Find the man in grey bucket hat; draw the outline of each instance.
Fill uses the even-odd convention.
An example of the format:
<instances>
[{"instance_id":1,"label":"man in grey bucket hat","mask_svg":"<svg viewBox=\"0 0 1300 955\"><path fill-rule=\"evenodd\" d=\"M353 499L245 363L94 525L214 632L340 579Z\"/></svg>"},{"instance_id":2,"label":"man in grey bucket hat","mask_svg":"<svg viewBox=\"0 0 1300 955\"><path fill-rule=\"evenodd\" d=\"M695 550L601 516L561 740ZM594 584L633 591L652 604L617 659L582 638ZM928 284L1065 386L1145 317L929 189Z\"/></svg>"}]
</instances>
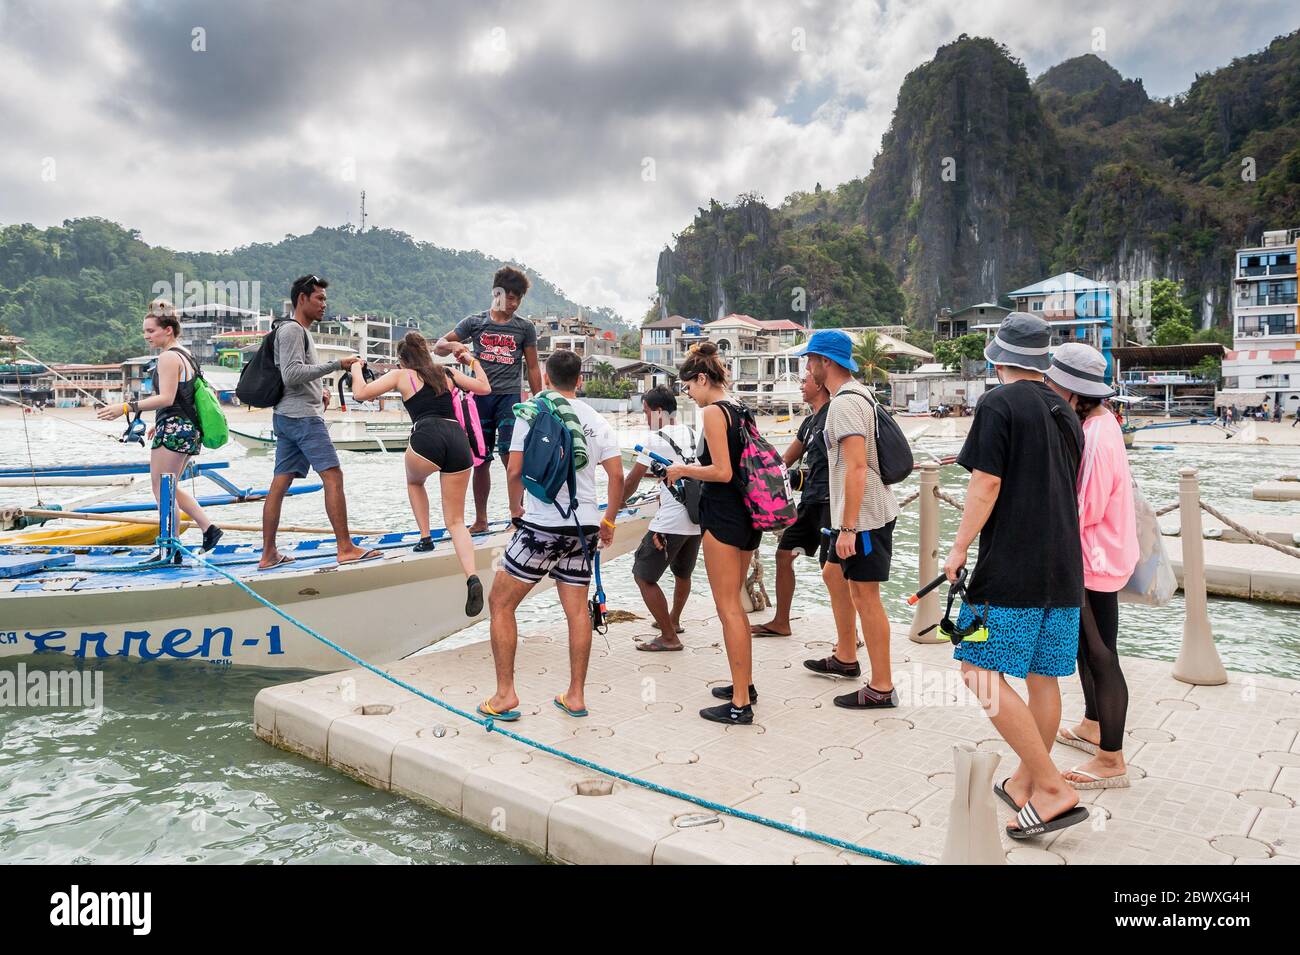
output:
<instances>
[{"instance_id":1,"label":"man in grey bucket hat","mask_svg":"<svg viewBox=\"0 0 1300 955\"><path fill-rule=\"evenodd\" d=\"M984 354L994 364L1000 385L983 395L957 462L971 473L962 519L943 571L955 583L965 569L969 547L979 536L978 556L952 638L965 683L980 700L995 728L1020 758L1014 773L994 786L995 792L1017 815L1007 834L1021 840L1077 824L1089 815L1051 758L1050 749L1059 726L1061 705L1058 678L1074 673L1084 588L1076 494L1078 451L1084 446L1079 422L1070 405L1042 381L1049 364L1050 329L1046 321L1028 314L1007 315ZM1006 682L1007 675L1025 679L1027 702Z\"/></svg>"},{"instance_id":2,"label":"man in grey bucket hat","mask_svg":"<svg viewBox=\"0 0 1300 955\"><path fill-rule=\"evenodd\" d=\"M995 366L1013 367L1041 373L1046 372L1050 364L1049 350L1050 338L1050 327L1046 321L1032 314L1011 313L1005 317L994 337L985 348L984 357Z\"/></svg>"}]
</instances>

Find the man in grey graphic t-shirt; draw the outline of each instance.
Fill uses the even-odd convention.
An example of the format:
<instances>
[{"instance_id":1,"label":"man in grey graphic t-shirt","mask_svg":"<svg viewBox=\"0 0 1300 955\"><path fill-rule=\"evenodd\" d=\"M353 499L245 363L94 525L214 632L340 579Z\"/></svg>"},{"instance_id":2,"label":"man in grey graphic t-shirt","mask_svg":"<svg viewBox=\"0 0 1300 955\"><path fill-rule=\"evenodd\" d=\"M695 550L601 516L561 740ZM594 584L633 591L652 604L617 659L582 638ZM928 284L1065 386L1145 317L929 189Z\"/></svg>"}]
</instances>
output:
<instances>
[{"instance_id":1,"label":"man in grey graphic t-shirt","mask_svg":"<svg viewBox=\"0 0 1300 955\"><path fill-rule=\"evenodd\" d=\"M530 320L514 315L531 283L523 271L507 266L497 270L493 280L493 301L491 309L467 317L434 345L435 354L446 356L472 352L485 367L492 390L488 395L474 395L486 445L490 447L495 444L504 467L508 455L514 424L513 406L521 400L522 374L526 369L531 393L536 394L542 389L541 372L538 362L536 330ZM473 483L476 514L470 532L481 532L487 528L487 503L491 487L490 458L476 468Z\"/></svg>"}]
</instances>

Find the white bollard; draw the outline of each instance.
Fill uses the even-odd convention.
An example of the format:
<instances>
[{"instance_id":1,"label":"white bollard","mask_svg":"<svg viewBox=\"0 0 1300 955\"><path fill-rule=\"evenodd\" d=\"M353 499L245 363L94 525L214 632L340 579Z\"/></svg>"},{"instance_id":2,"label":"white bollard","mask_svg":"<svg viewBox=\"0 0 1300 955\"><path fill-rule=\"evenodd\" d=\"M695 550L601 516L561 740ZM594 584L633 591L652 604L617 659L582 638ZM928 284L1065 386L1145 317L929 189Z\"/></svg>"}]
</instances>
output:
<instances>
[{"instance_id":1,"label":"white bollard","mask_svg":"<svg viewBox=\"0 0 1300 955\"><path fill-rule=\"evenodd\" d=\"M1002 847L992 789L994 775L1001 758L997 752L976 750L970 743L961 743L953 746L955 771L953 800L951 805L946 840L940 863L944 865L1006 865L1005 853Z\"/></svg>"},{"instance_id":2,"label":"white bollard","mask_svg":"<svg viewBox=\"0 0 1300 955\"><path fill-rule=\"evenodd\" d=\"M936 577L939 571L938 555L939 539L939 501L935 493L938 487L939 465L933 462L927 462L920 465L920 491L917 502L919 513L919 550L917 590ZM941 617L940 588L922 597L915 606L909 637L915 643L936 643L943 642L934 630L924 636L920 636L920 631L937 623Z\"/></svg>"},{"instance_id":3,"label":"white bollard","mask_svg":"<svg viewBox=\"0 0 1300 955\"><path fill-rule=\"evenodd\" d=\"M1180 468L1179 506L1185 615L1182 646L1172 671L1173 677L1179 681L1197 685L1221 685L1227 683L1227 675L1215 646L1208 614L1203 541L1203 526L1196 468Z\"/></svg>"}]
</instances>

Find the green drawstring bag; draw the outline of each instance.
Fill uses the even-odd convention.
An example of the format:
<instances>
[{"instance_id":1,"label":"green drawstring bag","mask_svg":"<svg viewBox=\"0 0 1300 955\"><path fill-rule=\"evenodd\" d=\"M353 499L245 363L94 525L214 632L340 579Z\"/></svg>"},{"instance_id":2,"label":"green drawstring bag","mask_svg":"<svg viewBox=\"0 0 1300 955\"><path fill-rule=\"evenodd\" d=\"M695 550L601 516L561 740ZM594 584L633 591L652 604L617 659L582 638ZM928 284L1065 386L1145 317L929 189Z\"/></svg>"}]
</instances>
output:
<instances>
[{"instance_id":1,"label":"green drawstring bag","mask_svg":"<svg viewBox=\"0 0 1300 955\"><path fill-rule=\"evenodd\" d=\"M187 358L194 369L194 409L201 435L202 446L209 449L217 449L225 445L229 439L228 424L216 393L203 375L201 369L192 356L182 350L182 354Z\"/></svg>"},{"instance_id":2,"label":"green drawstring bag","mask_svg":"<svg viewBox=\"0 0 1300 955\"><path fill-rule=\"evenodd\" d=\"M194 383L194 393L195 407L199 422L203 447L216 450L226 444L229 438L228 424L215 392L200 372Z\"/></svg>"}]
</instances>

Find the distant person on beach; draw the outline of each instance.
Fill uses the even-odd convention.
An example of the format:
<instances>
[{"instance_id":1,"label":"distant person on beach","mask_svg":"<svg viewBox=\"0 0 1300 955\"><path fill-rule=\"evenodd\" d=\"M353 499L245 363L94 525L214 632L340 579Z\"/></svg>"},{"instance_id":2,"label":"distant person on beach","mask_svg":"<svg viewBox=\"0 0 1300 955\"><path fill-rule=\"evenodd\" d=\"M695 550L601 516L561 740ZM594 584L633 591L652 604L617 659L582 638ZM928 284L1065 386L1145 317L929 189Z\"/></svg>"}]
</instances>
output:
<instances>
[{"instance_id":1,"label":"distant person on beach","mask_svg":"<svg viewBox=\"0 0 1300 955\"><path fill-rule=\"evenodd\" d=\"M404 459L408 495L421 537L413 550L424 553L435 548L431 537L429 503L426 482L432 474L439 473L443 520L467 581L466 617L478 616L483 606L483 587L475 571L474 543L464 521L464 505L472 467L472 454L468 436L456 417L451 388L455 387L474 395L489 393L491 387L482 364L472 355L465 356L475 375L468 377L453 367L434 365L427 340L417 331L408 332L396 347L399 366L367 383L357 368L352 376L352 397L358 403L397 389L413 425Z\"/></svg>"},{"instance_id":2,"label":"distant person on beach","mask_svg":"<svg viewBox=\"0 0 1300 955\"><path fill-rule=\"evenodd\" d=\"M259 568L263 570L292 562L294 558L279 553L276 540L284 497L296 478L304 478L310 469L316 470L324 486L325 510L336 537L337 563L342 565L384 557L380 550L364 550L354 545L349 529L341 466L323 417L323 389L320 378L361 362L360 356L350 356L340 361L319 362L310 328L325 316L328 282L314 275L304 275L293 282L290 293L292 320L275 323L273 332L275 361L284 383L284 395L274 408L272 420L276 441L274 475L263 506L263 548Z\"/></svg>"},{"instance_id":3,"label":"distant person on beach","mask_svg":"<svg viewBox=\"0 0 1300 955\"><path fill-rule=\"evenodd\" d=\"M1042 379L1049 365L1050 329L1046 321L1033 315L1014 313L1005 318L984 352L1001 383L981 399L957 462L972 473L962 518L943 572L954 583L967 563L969 546L979 536L978 557L956 625L958 630L987 631L986 641L963 640L953 647L966 683L1020 761L1013 775L994 785L995 793L1018 814L1009 836L1026 838L1080 823L1089 815L1051 758L1050 749L1060 724L1061 703L1058 679L1074 672L1084 580L1077 501L1077 479L1083 436L1076 413ZM1028 704L1007 684L1006 675L1026 680Z\"/></svg>"},{"instance_id":4,"label":"distant person on beach","mask_svg":"<svg viewBox=\"0 0 1300 955\"><path fill-rule=\"evenodd\" d=\"M830 501L827 526L833 536L828 538L827 561L823 568L837 632L836 650L825 658L804 661L804 667L817 674L854 680L863 674L857 658L856 624L860 621L870 666L868 680L856 691L832 698L840 708L867 710L898 706L890 660L890 625L880 594L880 584L889 579L893 545L892 536L899 507L892 491L881 479L876 438L875 396L851 375L859 369L852 355L852 339L839 329L814 332L804 349L810 374L830 395L824 433L828 457Z\"/></svg>"},{"instance_id":5,"label":"distant person on beach","mask_svg":"<svg viewBox=\"0 0 1300 955\"><path fill-rule=\"evenodd\" d=\"M756 527L735 478L741 474L742 422L750 412L727 398L727 373L714 342L707 341L693 346L679 369L679 388L698 405L704 438L695 464L675 464L667 470L667 480L693 479L701 481L700 522L706 571L721 622L732 685L715 688L713 694L726 702L699 710L701 718L717 722L746 725L753 723L752 638L740 595L753 554L763 535Z\"/></svg>"},{"instance_id":6,"label":"distant person on beach","mask_svg":"<svg viewBox=\"0 0 1300 955\"><path fill-rule=\"evenodd\" d=\"M654 640L637 643L637 649L645 651L680 651L683 646L678 636L682 629L681 615L691 591L691 579L697 562L702 533L699 524L692 520L685 502L678 499L668 482L660 481L659 507L634 556L632 574L660 633ZM671 464L693 461L698 438L689 426L676 423L677 401L669 387L660 385L649 390L642 399L644 415L650 432L643 447ZM638 456L625 481L624 503L635 494L639 484L654 462L647 452ZM674 583L671 609L659 582L666 570L671 570Z\"/></svg>"},{"instance_id":7,"label":"distant person on beach","mask_svg":"<svg viewBox=\"0 0 1300 955\"><path fill-rule=\"evenodd\" d=\"M519 269L505 265L493 277L492 304L490 309L465 318L435 343L434 353L440 356L474 354L483 364L492 386L491 393L475 395L485 441L490 449L494 442L503 467L507 465L514 425L514 405L520 402L522 391L522 371L526 370L531 395L542 391L541 370L538 362L536 330L531 321L515 314L530 286L529 278ZM486 530L488 523L487 509L491 488L491 456L475 469L473 480L475 519L470 529L473 534Z\"/></svg>"},{"instance_id":8,"label":"distant person on beach","mask_svg":"<svg viewBox=\"0 0 1300 955\"><path fill-rule=\"evenodd\" d=\"M1078 501L1084 587L1077 658L1085 702L1085 718L1073 728L1061 726L1055 740L1089 754L1094 758L1064 773L1066 779L1077 789L1123 788L1130 785L1122 750L1129 694L1116 649L1119 623L1118 592L1129 580L1140 556L1131 476L1122 432L1103 403L1114 391L1106 382L1106 359L1097 349L1082 343L1068 343L1057 347L1046 375L1048 385L1074 408L1082 423L1083 453L1079 474Z\"/></svg>"},{"instance_id":9,"label":"distant person on beach","mask_svg":"<svg viewBox=\"0 0 1300 955\"><path fill-rule=\"evenodd\" d=\"M612 428L600 414L575 396L581 385L581 356L570 350L556 350L545 363L549 391L538 390L513 427L507 469L509 504L517 528L506 548L489 597L491 645L497 680L496 692L478 707L479 714L503 721L517 721L519 700L513 681L518 634L515 610L544 575L553 579L568 623L570 678L567 690L554 698L553 704L571 717L586 717L585 682L591 652L592 622L587 603L596 547L612 544L623 497L623 474L620 445ZM561 488L552 504L526 491L522 476L528 436L536 414L539 396L553 403L573 438L577 501L576 518L563 516L559 508L569 511L571 500L567 488ZM599 466L607 472L606 508L601 515L595 474Z\"/></svg>"},{"instance_id":10,"label":"distant person on beach","mask_svg":"<svg viewBox=\"0 0 1300 955\"><path fill-rule=\"evenodd\" d=\"M782 456L786 467L792 470L801 459L805 464L796 521L781 534L776 553L776 604L772 620L750 627L755 637L791 636L790 616L796 581L794 567L795 559L800 555L817 559L821 567L825 566L828 554L828 540L821 530L832 525L830 518L829 468L823 434L830 396L824 384L818 382L808 369L801 380L801 394L811 411L800 424L796 437ZM823 576L829 591L838 592L844 606L852 605L843 573L837 572Z\"/></svg>"},{"instance_id":11,"label":"distant person on beach","mask_svg":"<svg viewBox=\"0 0 1300 955\"><path fill-rule=\"evenodd\" d=\"M202 436L194 395L194 382L198 364L178 342L181 332L181 324L173 305L165 299L152 301L141 325L147 347L161 351L152 370L152 396L104 407L96 413L100 420L110 421L125 415L137 415L143 411L156 411L155 423L147 435L151 440L150 473L153 496L158 501L161 475L169 473L177 476L173 520L179 529L179 512L183 511L203 532L201 552L211 551L223 535L191 494L183 489L179 479L191 459L200 453ZM161 551L150 562L162 559ZM173 558L179 562L179 553Z\"/></svg>"}]
</instances>

